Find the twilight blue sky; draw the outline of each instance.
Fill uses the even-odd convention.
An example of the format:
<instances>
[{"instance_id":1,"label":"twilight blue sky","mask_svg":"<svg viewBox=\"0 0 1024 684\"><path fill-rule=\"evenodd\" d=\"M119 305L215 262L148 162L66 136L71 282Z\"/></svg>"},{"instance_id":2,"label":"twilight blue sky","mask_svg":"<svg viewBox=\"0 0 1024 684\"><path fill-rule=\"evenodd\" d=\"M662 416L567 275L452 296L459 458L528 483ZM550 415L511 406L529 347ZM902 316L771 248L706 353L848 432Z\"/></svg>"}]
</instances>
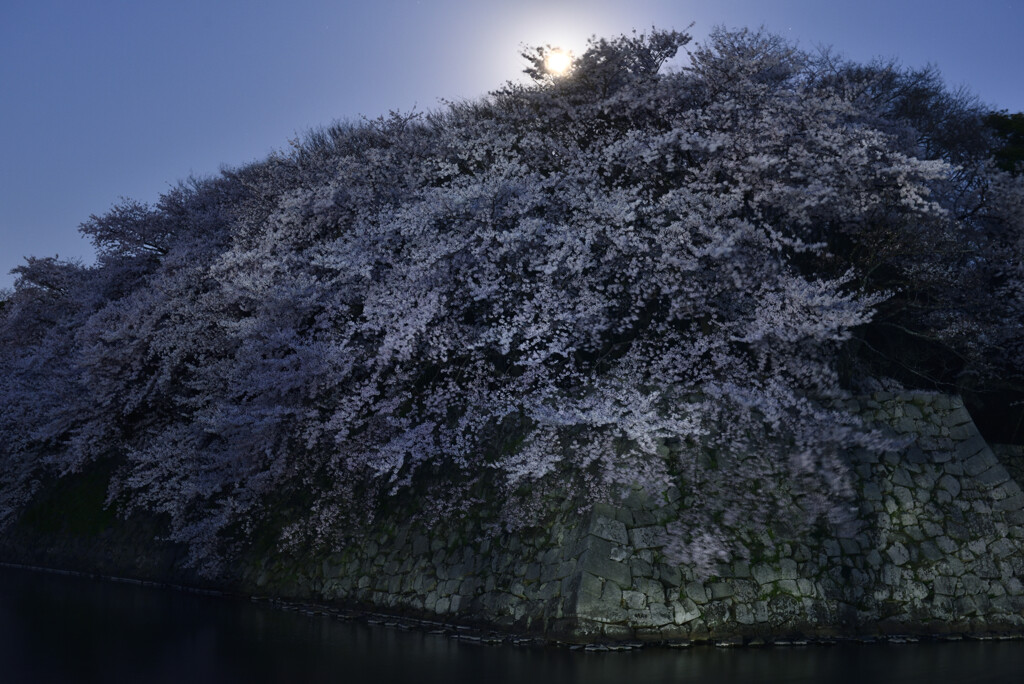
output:
<instances>
[{"instance_id":1,"label":"twilight blue sky","mask_svg":"<svg viewBox=\"0 0 1024 684\"><path fill-rule=\"evenodd\" d=\"M692 20L698 43L714 25L764 27L809 48L829 44L848 58L897 57L908 67L936 63L951 86L965 85L993 108L1024 111L1024 0L567 0L253 0L0 0L0 289L14 282L8 272L26 255L76 257L92 262L92 247L78 236L77 226L91 214L106 212L121 196L151 202L177 180L262 158L313 126L400 110L437 108L440 99L472 99L521 76L520 45L559 44L580 52L589 35L610 36L651 27L684 29Z\"/></svg>"}]
</instances>

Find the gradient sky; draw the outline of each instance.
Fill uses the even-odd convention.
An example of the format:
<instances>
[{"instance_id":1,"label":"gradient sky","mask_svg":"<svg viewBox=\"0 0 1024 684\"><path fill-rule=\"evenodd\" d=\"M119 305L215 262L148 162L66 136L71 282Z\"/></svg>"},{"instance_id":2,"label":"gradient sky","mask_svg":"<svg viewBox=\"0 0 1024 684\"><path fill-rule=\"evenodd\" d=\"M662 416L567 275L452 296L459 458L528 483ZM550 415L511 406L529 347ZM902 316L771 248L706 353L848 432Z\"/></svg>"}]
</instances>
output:
<instances>
[{"instance_id":1,"label":"gradient sky","mask_svg":"<svg viewBox=\"0 0 1024 684\"><path fill-rule=\"evenodd\" d=\"M1024 111L1024 0L624 0L512 0L287 0L0 0L0 288L12 286L10 271L27 255L73 257L92 263L92 247L77 234L77 226L91 215L105 212L123 196L151 203L174 182L265 157L311 127L397 111L437 109L441 100L473 99L521 75L520 45L558 44L581 52L589 35L610 36L651 27L684 29L691 22L698 43L715 26L765 28L810 49L823 44L856 61L892 56L913 67L936 63L950 86L966 86L992 108Z\"/></svg>"}]
</instances>

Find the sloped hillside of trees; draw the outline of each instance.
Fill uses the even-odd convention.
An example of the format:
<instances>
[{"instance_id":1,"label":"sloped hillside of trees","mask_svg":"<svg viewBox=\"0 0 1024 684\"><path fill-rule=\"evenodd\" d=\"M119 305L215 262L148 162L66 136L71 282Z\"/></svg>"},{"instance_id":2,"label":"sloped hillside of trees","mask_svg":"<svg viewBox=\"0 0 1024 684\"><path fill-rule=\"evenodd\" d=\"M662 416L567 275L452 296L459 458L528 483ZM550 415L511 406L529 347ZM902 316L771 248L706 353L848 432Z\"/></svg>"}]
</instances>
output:
<instances>
[{"instance_id":1,"label":"sloped hillside of trees","mask_svg":"<svg viewBox=\"0 0 1024 684\"><path fill-rule=\"evenodd\" d=\"M1005 441L1024 438L1010 420L1024 390L1024 180L1007 161L1008 138L994 122L1016 120L944 88L936 73L807 54L768 34L718 31L677 71L661 67L691 40L682 32L655 32L593 41L566 77L545 75L542 49L528 54L532 85L508 84L480 101L321 129L264 161L176 187L152 206L127 201L81 226L99 252L96 266L29 258L0 312L0 522L10 524L41 487L100 462L113 471L107 502L124 515L140 510L165 516L171 538L189 544L194 565L209 572L268 529L281 546L337 545L397 497L415 496L426 519L496 506L506 527L528 525L545 497L614 498L639 485L653 492L681 491L687 504L673 551L690 562L722 557L731 547L719 524L769 522L781 487L800 499L806 525L843 521L851 506L846 451L887 444L843 408L848 396L886 383L974 392L1004 413Z\"/></svg>"}]
</instances>

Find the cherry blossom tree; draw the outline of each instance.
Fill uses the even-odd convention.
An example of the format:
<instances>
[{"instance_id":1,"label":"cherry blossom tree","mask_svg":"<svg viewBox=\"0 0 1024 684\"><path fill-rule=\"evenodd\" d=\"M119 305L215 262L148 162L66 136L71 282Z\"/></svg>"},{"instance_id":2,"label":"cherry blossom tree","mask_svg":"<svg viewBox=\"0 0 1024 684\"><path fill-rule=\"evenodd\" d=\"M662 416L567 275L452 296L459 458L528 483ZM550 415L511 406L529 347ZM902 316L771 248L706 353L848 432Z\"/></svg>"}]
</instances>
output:
<instances>
[{"instance_id":1,"label":"cherry blossom tree","mask_svg":"<svg viewBox=\"0 0 1024 684\"><path fill-rule=\"evenodd\" d=\"M482 100L319 130L259 163L179 185L152 208L128 201L82 225L101 255L96 268L30 260L0 316L3 417L2 521L11 521L41 481L110 458L116 465L110 504L167 515L170 538L189 544L194 565L210 573L268 529L285 546L335 547L399 499L414 499L426 520L486 509L508 528L533 524L553 499L587 502L623 497L638 487L679 507L677 534L665 546L676 558L706 568L738 550L726 527L765 531L795 499L805 516L784 522L789 531L849 522L852 491L845 453L890 445L845 408L853 386L849 367L872 324L897 322L912 290L940 299L944 288L977 282L1006 303L1003 317L968 316L966 302L907 318L904 328L959 349L986 335L982 356L1005 344L1007 368L1020 342L1022 188L1017 180L976 160L969 171L984 178L963 184L964 161L914 142L914 121L879 104L869 75L762 33L717 31L675 72L661 67L691 40L684 32L655 32L593 42L568 75L555 79L540 72L545 50L527 53L533 84L508 84Z\"/></svg>"}]
</instances>

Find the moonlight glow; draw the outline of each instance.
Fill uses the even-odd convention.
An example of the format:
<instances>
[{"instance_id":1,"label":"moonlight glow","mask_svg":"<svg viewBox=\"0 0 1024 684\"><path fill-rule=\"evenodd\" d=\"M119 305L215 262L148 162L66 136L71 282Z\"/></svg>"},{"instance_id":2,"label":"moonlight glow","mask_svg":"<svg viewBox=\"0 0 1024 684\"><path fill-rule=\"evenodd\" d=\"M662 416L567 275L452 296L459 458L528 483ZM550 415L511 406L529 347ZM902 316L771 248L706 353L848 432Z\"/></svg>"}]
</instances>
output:
<instances>
[{"instance_id":1,"label":"moonlight glow","mask_svg":"<svg viewBox=\"0 0 1024 684\"><path fill-rule=\"evenodd\" d=\"M545 56L545 68L548 73L558 76L563 75L568 72L572 64L572 58L569 52L559 49L553 49Z\"/></svg>"}]
</instances>

